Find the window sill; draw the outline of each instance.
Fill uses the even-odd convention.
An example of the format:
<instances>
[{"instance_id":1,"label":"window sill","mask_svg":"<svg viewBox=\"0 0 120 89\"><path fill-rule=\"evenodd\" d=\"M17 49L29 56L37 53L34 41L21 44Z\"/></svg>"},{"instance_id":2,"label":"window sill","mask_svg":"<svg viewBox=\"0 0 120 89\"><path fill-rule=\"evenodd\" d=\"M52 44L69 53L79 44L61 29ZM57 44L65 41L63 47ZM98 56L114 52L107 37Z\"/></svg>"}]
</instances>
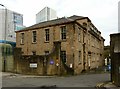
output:
<instances>
[{"instance_id":1,"label":"window sill","mask_svg":"<svg viewBox=\"0 0 120 89\"><path fill-rule=\"evenodd\" d=\"M49 43L49 41L45 41L44 43Z\"/></svg>"},{"instance_id":2,"label":"window sill","mask_svg":"<svg viewBox=\"0 0 120 89\"><path fill-rule=\"evenodd\" d=\"M78 65L81 65L83 63L79 62Z\"/></svg>"},{"instance_id":3,"label":"window sill","mask_svg":"<svg viewBox=\"0 0 120 89\"><path fill-rule=\"evenodd\" d=\"M20 45L24 45L24 43L20 43Z\"/></svg>"},{"instance_id":4,"label":"window sill","mask_svg":"<svg viewBox=\"0 0 120 89\"><path fill-rule=\"evenodd\" d=\"M62 42L66 42L68 40L65 39L61 40L63 39L59 40Z\"/></svg>"},{"instance_id":5,"label":"window sill","mask_svg":"<svg viewBox=\"0 0 120 89\"><path fill-rule=\"evenodd\" d=\"M93 64L95 61L92 61Z\"/></svg>"},{"instance_id":6,"label":"window sill","mask_svg":"<svg viewBox=\"0 0 120 89\"><path fill-rule=\"evenodd\" d=\"M32 44L37 44L37 42L32 42Z\"/></svg>"}]
</instances>

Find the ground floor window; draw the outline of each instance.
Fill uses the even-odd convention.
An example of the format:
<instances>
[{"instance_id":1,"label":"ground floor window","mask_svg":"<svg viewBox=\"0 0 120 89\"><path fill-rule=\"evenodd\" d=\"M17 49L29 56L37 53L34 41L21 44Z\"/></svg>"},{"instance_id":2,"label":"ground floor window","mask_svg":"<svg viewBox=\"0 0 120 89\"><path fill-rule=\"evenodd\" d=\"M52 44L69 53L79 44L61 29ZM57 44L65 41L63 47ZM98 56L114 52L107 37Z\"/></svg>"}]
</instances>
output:
<instances>
[{"instance_id":1,"label":"ground floor window","mask_svg":"<svg viewBox=\"0 0 120 89\"><path fill-rule=\"evenodd\" d=\"M48 55L49 53L49 51L45 51L45 55Z\"/></svg>"},{"instance_id":2,"label":"ground floor window","mask_svg":"<svg viewBox=\"0 0 120 89\"><path fill-rule=\"evenodd\" d=\"M79 51L79 60L78 58L80 64L81 62L81 51Z\"/></svg>"},{"instance_id":3,"label":"ground floor window","mask_svg":"<svg viewBox=\"0 0 120 89\"><path fill-rule=\"evenodd\" d=\"M66 62L66 51L61 51L61 59L65 64Z\"/></svg>"},{"instance_id":4,"label":"ground floor window","mask_svg":"<svg viewBox=\"0 0 120 89\"><path fill-rule=\"evenodd\" d=\"M32 51L32 54L35 55L36 55L36 51Z\"/></svg>"}]
</instances>

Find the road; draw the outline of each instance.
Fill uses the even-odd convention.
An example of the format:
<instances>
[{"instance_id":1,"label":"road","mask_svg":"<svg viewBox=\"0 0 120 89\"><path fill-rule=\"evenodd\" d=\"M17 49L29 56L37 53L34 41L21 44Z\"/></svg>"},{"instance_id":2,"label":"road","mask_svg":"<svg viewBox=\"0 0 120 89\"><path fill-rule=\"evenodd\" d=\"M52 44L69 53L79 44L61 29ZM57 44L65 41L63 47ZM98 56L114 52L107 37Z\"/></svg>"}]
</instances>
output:
<instances>
[{"instance_id":1,"label":"road","mask_svg":"<svg viewBox=\"0 0 120 89\"><path fill-rule=\"evenodd\" d=\"M2 87L40 87L45 85L46 86L51 86L56 85L56 87L95 87L98 83L107 82L105 81L110 81L110 74L108 73L103 73L101 74L84 74L75 76L63 77L27 77L19 75L15 76L4 76L2 79Z\"/></svg>"}]
</instances>

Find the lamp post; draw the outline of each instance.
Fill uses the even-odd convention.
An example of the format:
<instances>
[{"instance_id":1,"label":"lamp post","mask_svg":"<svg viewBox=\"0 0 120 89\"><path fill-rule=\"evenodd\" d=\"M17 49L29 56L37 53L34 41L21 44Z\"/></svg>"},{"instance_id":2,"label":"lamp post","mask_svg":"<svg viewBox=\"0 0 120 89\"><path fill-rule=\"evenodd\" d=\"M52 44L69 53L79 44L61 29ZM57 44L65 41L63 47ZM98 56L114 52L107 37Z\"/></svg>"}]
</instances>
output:
<instances>
[{"instance_id":1,"label":"lamp post","mask_svg":"<svg viewBox=\"0 0 120 89\"><path fill-rule=\"evenodd\" d=\"M6 34L7 26L6 28L7 24L7 10L6 6L5 6L2 4L0 4L0 6L4 7L5 9L5 23L4 27L5 25L4 30L4 43L6 44ZM5 47L5 52L3 56L4 56L4 70L3 70L5 73L6 69L6 45Z\"/></svg>"}]
</instances>

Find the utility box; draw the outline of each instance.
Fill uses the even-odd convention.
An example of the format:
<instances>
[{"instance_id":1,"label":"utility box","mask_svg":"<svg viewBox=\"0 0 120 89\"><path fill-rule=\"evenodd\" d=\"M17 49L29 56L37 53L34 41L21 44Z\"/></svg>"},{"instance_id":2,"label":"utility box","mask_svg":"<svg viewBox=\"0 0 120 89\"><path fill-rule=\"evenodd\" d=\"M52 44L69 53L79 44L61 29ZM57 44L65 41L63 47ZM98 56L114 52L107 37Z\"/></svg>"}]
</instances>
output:
<instances>
[{"instance_id":1,"label":"utility box","mask_svg":"<svg viewBox=\"0 0 120 89\"><path fill-rule=\"evenodd\" d=\"M110 37L111 42L110 43L111 57L111 78L112 82L116 83L115 84L115 85L120 86L120 33L116 33L118 34L111 34Z\"/></svg>"}]
</instances>

